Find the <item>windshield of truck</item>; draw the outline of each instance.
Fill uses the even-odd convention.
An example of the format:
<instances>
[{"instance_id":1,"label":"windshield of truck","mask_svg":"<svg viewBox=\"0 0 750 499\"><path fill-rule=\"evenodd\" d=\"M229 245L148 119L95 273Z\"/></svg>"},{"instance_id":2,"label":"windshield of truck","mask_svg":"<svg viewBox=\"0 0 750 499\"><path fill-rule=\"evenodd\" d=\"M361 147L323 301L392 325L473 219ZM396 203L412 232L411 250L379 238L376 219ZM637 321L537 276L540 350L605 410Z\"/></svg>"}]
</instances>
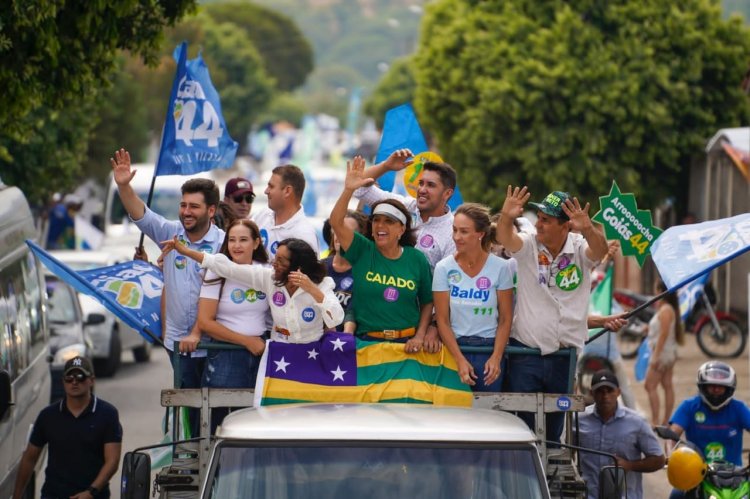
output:
<instances>
[{"instance_id":1,"label":"windshield of truck","mask_svg":"<svg viewBox=\"0 0 750 499\"><path fill-rule=\"evenodd\" d=\"M160 191L156 189L153 194L152 202L150 206L151 210L163 216L168 220L178 220L179 216L179 207L182 197L180 190L164 190ZM110 211L110 224L119 224L123 223L123 219L127 218L127 214L120 198L119 193L115 191L112 200L112 207ZM147 199L148 192L138 192L139 197L145 203Z\"/></svg>"},{"instance_id":2,"label":"windshield of truck","mask_svg":"<svg viewBox=\"0 0 750 499\"><path fill-rule=\"evenodd\" d=\"M462 446L458 444L424 447L385 446L368 444L344 446L340 443L307 445L294 442L287 446L251 447L225 444L218 447L212 477L205 497L216 498L234 497L280 499L307 499L313 497L332 499L387 499L428 497L449 499L462 498L514 498L534 499L543 497L543 475L537 465L537 451L531 446Z\"/></svg>"}]
</instances>

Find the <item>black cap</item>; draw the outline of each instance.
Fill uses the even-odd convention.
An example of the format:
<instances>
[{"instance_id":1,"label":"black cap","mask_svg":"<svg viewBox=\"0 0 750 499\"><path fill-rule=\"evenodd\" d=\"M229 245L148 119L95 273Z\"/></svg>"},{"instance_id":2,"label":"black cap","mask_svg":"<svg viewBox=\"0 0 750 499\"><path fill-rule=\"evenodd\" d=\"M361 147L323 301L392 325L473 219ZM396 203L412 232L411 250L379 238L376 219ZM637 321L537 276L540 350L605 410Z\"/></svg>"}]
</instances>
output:
<instances>
[{"instance_id":1,"label":"black cap","mask_svg":"<svg viewBox=\"0 0 750 499\"><path fill-rule=\"evenodd\" d=\"M611 370L603 369L598 371L593 375L591 384L591 388L592 392L596 391L599 388L607 386L615 389L619 388L619 383L615 375Z\"/></svg>"},{"instance_id":2,"label":"black cap","mask_svg":"<svg viewBox=\"0 0 750 499\"><path fill-rule=\"evenodd\" d=\"M65 376L71 372L76 370L80 371L87 376L94 376L94 371L91 363L86 357L77 356L65 362L63 374Z\"/></svg>"}]
</instances>

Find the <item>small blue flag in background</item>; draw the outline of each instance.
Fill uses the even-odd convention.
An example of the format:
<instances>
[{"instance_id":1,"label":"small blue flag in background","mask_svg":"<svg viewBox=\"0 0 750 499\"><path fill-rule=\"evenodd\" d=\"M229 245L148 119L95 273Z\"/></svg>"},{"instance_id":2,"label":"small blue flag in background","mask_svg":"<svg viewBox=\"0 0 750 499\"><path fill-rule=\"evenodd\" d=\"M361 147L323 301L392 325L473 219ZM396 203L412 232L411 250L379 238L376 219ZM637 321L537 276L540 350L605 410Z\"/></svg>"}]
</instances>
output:
<instances>
[{"instance_id":1,"label":"small blue flag in background","mask_svg":"<svg viewBox=\"0 0 750 499\"><path fill-rule=\"evenodd\" d=\"M163 285L163 278L161 270L151 264L137 260L125 262L111 266L81 271L75 271L51 255L35 243L27 240L27 244L40 261L54 274L79 292L94 298L129 326L140 333L149 342L153 343L154 339L145 329L158 338L161 333L160 304Z\"/></svg>"},{"instance_id":2,"label":"small blue flag in background","mask_svg":"<svg viewBox=\"0 0 750 499\"><path fill-rule=\"evenodd\" d=\"M187 60L187 43L184 42L175 49L174 57L177 62L177 68L168 105L161 146L154 176L167 175L190 175L218 168L230 168L234 161L239 144L231 138L221 111L220 98L211 81L208 70L200 54L195 59Z\"/></svg>"},{"instance_id":3,"label":"small blue flag in background","mask_svg":"<svg viewBox=\"0 0 750 499\"><path fill-rule=\"evenodd\" d=\"M657 238L652 247L652 257L661 277L669 291L673 291L694 280L700 276L750 250L750 212L738 216L695 224L674 226L666 230Z\"/></svg>"},{"instance_id":4,"label":"small blue flag in background","mask_svg":"<svg viewBox=\"0 0 750 499\"><path fill-rule=\"evenodd\" d=\"M406 148L411 150L415 155L424 152L428 151L428 146L412 106L408 103L392 108L386 112L381 140L376 157L375 163L379 163L385 160L396 150ZM393 191L396 176L395 172L387 172L378 179L378 183L384 191ZM454 210L463 203L462 196L458 184L448 203L449 207Z\"/></svg>"}]
</instances>

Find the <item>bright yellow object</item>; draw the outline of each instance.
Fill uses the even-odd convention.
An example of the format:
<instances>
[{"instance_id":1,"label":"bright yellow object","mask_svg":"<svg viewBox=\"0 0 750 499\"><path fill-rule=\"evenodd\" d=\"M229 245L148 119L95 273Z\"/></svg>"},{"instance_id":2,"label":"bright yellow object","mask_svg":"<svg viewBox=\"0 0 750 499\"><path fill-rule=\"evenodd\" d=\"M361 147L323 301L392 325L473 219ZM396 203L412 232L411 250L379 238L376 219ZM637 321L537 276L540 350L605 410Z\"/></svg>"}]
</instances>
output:
<instances>
[{"instance_id":1,"label":"bright yellow object","mask_svg":"<svg viewBox=\"0 0 750 499\"><path fill-rule=\"evenodd\" d=\"M419 180L423 171L423 164L427 162L441 162L444 160L437 154L429 151L415 155L412 162L404 169L403 178L404 187L409 195L416 198Z\"/></svg>"},{"instance_id":2,"label":"bright yellow object","mask_svg":"<svg viewBox=\"0 0 750 499\"><path fill-rule=\"evenodd\" d=\"M672 453L668 461L667 474L669 482L675 488L683 491L687 491L696 488L703 480L707 471L707 466L701 455L696 450L684 445L679 445Z\"/></svg>"}]
</instances>

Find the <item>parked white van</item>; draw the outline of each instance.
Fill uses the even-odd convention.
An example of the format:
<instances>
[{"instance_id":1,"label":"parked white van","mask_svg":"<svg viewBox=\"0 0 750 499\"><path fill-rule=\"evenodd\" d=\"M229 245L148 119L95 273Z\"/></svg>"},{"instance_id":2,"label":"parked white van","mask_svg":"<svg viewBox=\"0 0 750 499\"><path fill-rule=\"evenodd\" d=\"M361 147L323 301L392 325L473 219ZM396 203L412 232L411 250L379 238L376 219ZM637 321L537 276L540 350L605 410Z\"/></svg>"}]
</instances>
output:
<instances>
[{"instance_id":1,"label":"parked white van","mask_svg":"<svg viewBox=\"0 0 750 499\"><path fill-rule=\"evenodd\" d=\"M0 497L12 497L15 478L31 427L38 413L49 403L51 386L50 369L47 358L50 353L45 306L45 289L41 266L25 244L25 239L38 239L29 205L22 192L17 188L5 186L0 180ZM27 489L25 497L32 498L34 494L35 481L44 460L40 459Z\"/></svg>"}]
</instances>

